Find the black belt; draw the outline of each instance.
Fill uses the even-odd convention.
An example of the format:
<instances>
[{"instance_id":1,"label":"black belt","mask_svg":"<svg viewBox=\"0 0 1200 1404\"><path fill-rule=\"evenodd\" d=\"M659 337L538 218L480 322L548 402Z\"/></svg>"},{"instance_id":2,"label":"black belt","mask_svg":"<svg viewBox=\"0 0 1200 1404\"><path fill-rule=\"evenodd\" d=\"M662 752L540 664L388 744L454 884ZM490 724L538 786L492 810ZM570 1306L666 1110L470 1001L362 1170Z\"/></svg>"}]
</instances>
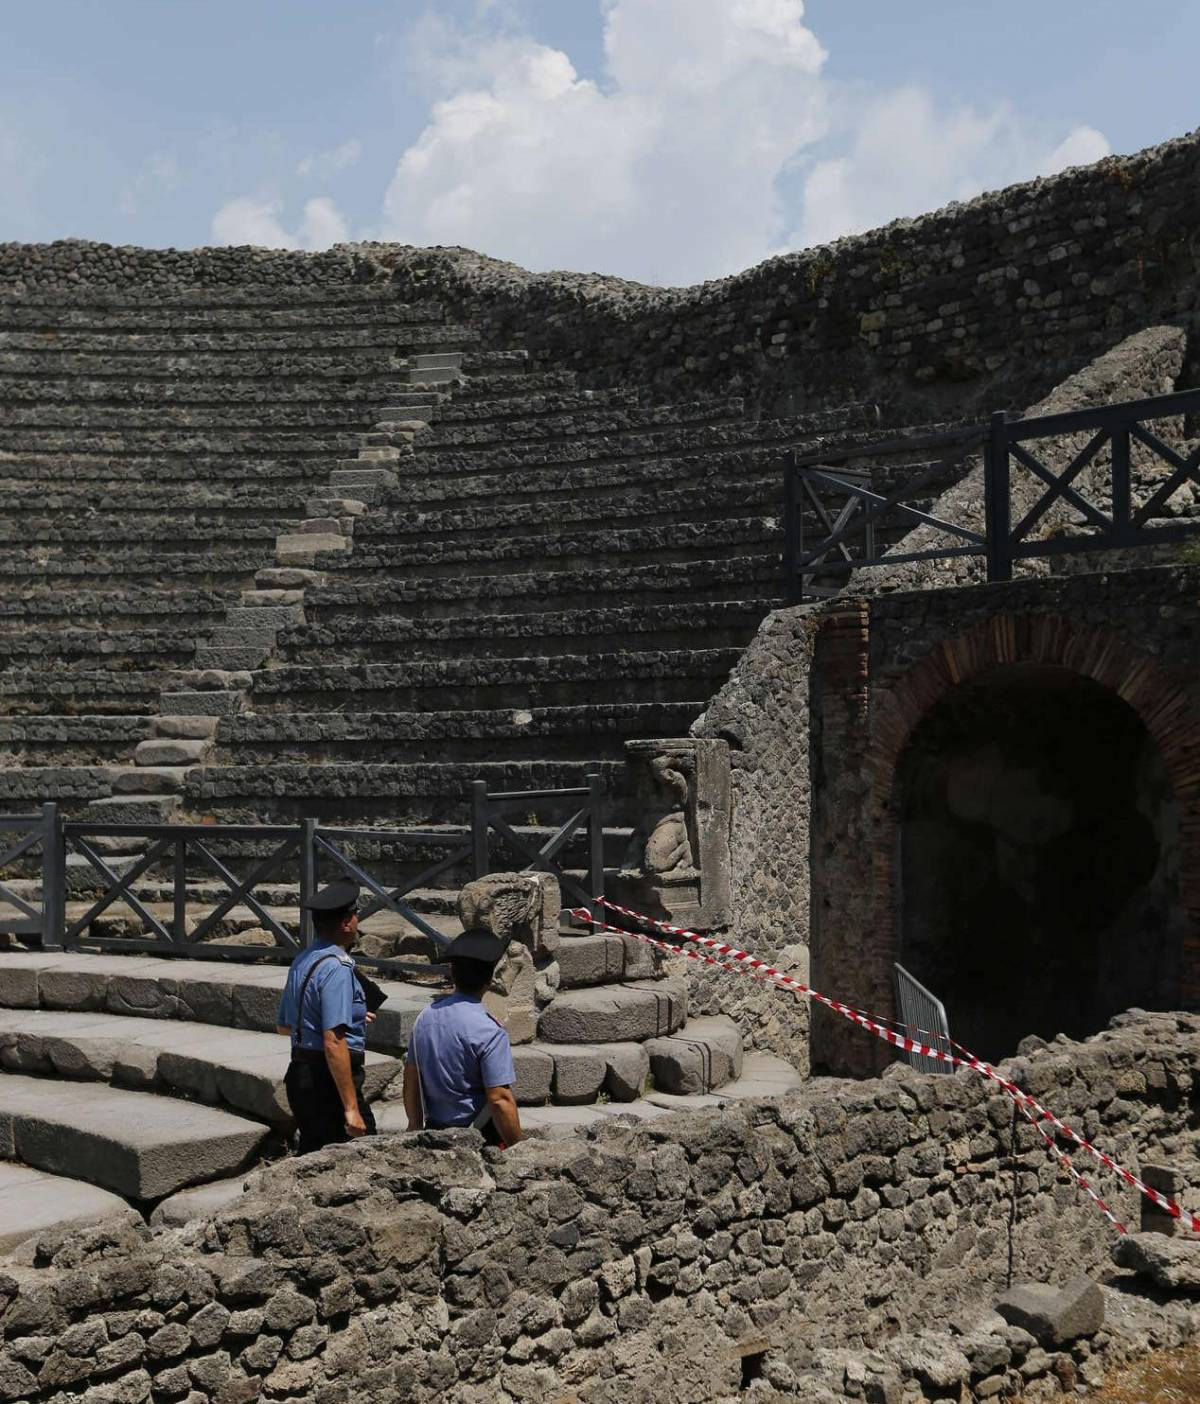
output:
<instances>
[{"instance_id":1,"label":"black belt","mask_svg":"<svg viewBox=\"0 0 1200 1404\"><path fill-rule=\"evenodd\" d=\"M292 1048L291 1061L301 1063L325 1065L327 1060L324 1050ZM350 1066L355 1069L363 1067L365 1063L365 1053L355 1050L349 1050Z\"/></svg>"}]
</instances>

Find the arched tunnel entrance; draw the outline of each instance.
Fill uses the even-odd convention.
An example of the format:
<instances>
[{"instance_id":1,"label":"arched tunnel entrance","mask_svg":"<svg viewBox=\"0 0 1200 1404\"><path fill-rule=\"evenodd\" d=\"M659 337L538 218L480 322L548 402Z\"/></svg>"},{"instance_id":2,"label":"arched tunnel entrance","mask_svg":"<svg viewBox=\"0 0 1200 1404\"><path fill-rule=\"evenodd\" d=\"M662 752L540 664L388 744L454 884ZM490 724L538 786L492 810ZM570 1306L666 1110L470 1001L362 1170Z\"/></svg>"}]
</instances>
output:
<instances>
[{"instance_id":1,"label":"arched tunnel entrance","mask_svg":"<svg viewBox=\"0 0 1200 1404\"><path fill-rule=\"evenodd\" d=\"M1181 943L1186 921L1179 894L1179 846L1176 801L1160 752L1136 712L1109 689L1064 667L1020 663L993 668L954 688L931 707L912 733L897 772L899 961L946 1003L952 1035L987 1060L1011 1054L1024 1034L1084 1036L1103 1027L1113 1014L1132 1006L1168 1008L1177 996Z\"/></svg>"}]
</instances>

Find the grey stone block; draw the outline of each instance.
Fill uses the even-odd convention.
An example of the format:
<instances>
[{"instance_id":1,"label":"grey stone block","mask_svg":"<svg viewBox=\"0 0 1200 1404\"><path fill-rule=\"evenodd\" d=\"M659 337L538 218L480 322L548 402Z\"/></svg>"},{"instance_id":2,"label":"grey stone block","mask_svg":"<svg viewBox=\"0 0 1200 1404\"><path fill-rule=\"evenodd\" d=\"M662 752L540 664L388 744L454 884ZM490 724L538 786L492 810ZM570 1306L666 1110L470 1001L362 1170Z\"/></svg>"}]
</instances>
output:
<instances>
[{"instance_id":1,"label":"grey stone block","mask_svg":"<svg viewBox=\"0 0 1200 1404\"><path fill-rule=\"evenodd\" d=\"M154 825L168 823L180 804L178 795L134 795L113 796L94 800L87 805L87 820L102 824L123 824Z\"/></svg>"},{"instance_id":2,"label":"grey stone block","mask_svg":"<svg viewBox=\"0 0 1200 1404\"><path fill-rule=\"evenodd\" d=\"M547 1054L554 1060L554 1074L551 1092L555 1104L566 1105L594 1102L604 1083L608 1066L606 1057L599 1048L586 1045L553 1045L543 1044L534 1045L538 1050Z\"/></svg>"},{"instance_id":3,"label":"grey stone block","mask_svg":"<svg viewBox=\"0 0 1200 1404\"><path fill-rule=\"evenodd\" d=\"M0 1113L12 1117L15 1154L23 1162L54 1173L78 1176L133 1199L156 1199L191 1184L233 1173L254 1155L267 1133L265 1128L213 1108L94 1084L57 1083L17 1076L0 1077Z\"/></svg>"},{"instance_id":4,"label":"grey stone block","mask_svg":"<svg viewBox=\"0 0 1200 1404\"><path fill-rule=\"evenodd\" d=\"M111 767L107 774L112 791L117 795L178 794L184 789L190 770L186 767L160 767L135 766L131 767Z\"/></svg>"},{"instance_id":5,"label":"grey stone block","mask_svg":"<svg viewBox=\"0 0 1200 1404\"><path fill-rule=\"evenodd\" d=\"M177 1227L201 1218L208 1217L238 1200L246 1191L247 1177L242 1175L179 1191L162 1200L155 1208L150 1217L151 1225L158 1226Z\"/></svg>"},{"instance_id":6,"label":"grey stone block","mask_svg":"<svg viewBox=\"0 0 1200 1404\"><path fill-rule=\"evenodd\" d=\"M126 1202L113 1193L82 1181L16 1164L0 1164L0 1251L8 1252L22 1242L49 1229L70 1225L93 1223L128 1210Z\"/></svg>"},{"instance_id":7,"label":"grey stone block","mask_svg":"<svg viewBox=\"0 0 1200 1404\"><path fill-rule=\"evenodd\" d=\"M1200 1291L1200 1239L1171 1238L1159 1233L1136 1233L1120 1237L1113 1248L1113 1260L1119 1266L1131 1269L1166 1291Z\"/></svg>"},{"instance_id":8,"label":"grey stone block","mask_svg":"<svg viewBox=\"0 0 1200 1404\"><path fill-rule=\"evenodd\" d=\"M602 1043L645 1040L674 1033L686 1020L686 987L681 979L670 979L561 991L539 1016L538 1035L543 1041L558 1043Z\"/></svg>"},{"instance_id":9,"label":"grey stone block","mask_svg":"<svg viewBox=\"0 0 1200 1404\"><path fill-rule=\"evenodd\" d=\"M597 1049L605 1055L606 1065L604 1091L616 1102L626 1103L641 1097L644 1091L649 1073L649 1058L644 1044L638 1043L597 1044Z\"/></svg>"},{"instance_id":10,"label":"grey stone block","mask_svg":"<svg viewBox=\"0 0 1200 1404\"><path fill-rule=\"evenodd\" d=\"M530 1044L512 1049L517 1082L513 1092L519 1105L536 1105L548 1101L551 1094L554 1071L554 1059Z\"/></svg>"},{"instance_id":11,"label":"grey stone block","mask_svg":"<svg viewBox=\"0 0 1200 1404\"><path fill-rule=\"evenodd\" d=\"M689 1021L685 1028L671 1037L648 1040L646 1047L655 1086L662 1091L679 1095L692 1095L712 1090L739 1078L742 1070L742 1041L740 1031L731 1019L715 1016Z\"/></svg>"},{"instance_id":12,"label":"grey stone block","mask_svg":"<svg viewBox=\"0 0 1200 1404\"><path fill-rule=\"evenodd\" d=\"M200 715L221 717L237 715L242 709L242 698L240 693L235 691L210 691L204 692L179 691L162 693L161 710L164 715Z\"/></svg>"},{"instance_id":13,"label":"grey stone block","mask_svg":"<svg viewBox=\"0 0 1200 1404\"><path fill-rule=\"evenodd\" d=\"M997 1300L995 1309L1004 1320L1029 1332L1046 1348L1060 1348L1079 1338L1093 1336L1104 1324L1104 1298L1100 1286L1085 1276L1077 1276L1064 1286L1036 1283L1016 1285Z\"/></svg>"},{"instance_id":14,"label":"grey stone block","mask_svg":"<svg viewBox=\"0 0 1200 1404\"><path fill-rule=\"evenodd\" d=\"M135 763L140 766L179 766L193 764L202 760L210 748L210 743L207 739L157 738L140 742L134 752Z\"/></svg>"},{"instance_id":15,"label":"grey stone block","mask_svg":"<svg viewBox=\"0 0 1200 1404\"><path fill-rule=\"evenodd\" d=\"M218 723L216 716L205 714L170 714L153 718L154 731L158 737L182 740L201 741L209 741L215 736Z\"/></svg>"},{"instance_id":16,"label":"grey stone block","mask_svg":"<svg viewBox=\"0 0 1200 1404\"><path fill-rule=\"evenodd\" d=\"M625 944L620 937L601 935L563 935L556 953L563 989L583 987L623 979L626 974Z\"/></svg>"}]
</instances>

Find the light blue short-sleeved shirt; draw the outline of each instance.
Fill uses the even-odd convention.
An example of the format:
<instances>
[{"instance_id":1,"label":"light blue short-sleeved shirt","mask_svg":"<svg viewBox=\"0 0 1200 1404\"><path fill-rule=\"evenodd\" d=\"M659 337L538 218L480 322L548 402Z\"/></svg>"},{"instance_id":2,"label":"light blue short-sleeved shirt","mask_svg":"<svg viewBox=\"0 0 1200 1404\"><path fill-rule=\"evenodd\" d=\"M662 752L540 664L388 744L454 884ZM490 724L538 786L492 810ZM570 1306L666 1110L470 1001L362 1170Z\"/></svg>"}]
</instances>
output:
<instances>
[{"instance_id":1,"label":"light blue short-sleeved shirt","mask_svg":"<svg viewBox=\"0 0 1200 1404\"><path fill-rule=\"evenodd\" d=\"M315 945L298 954L292 963L279 1006L277 1023L299 1031L298 1047L309 1050L322 1050L324 1031L341 1027L346 1028L346 1044L351 1050L364 1051L367 1007L364 992L354 973L354 963L350 955L331 941L318 941ZM300 990L308 971L319 961L305 991L303 1011L298 1009Z\"/></svg>"},{"instance_id":2,"label":"light blue short-sleeved shirt","mask_svg":"<svg viewBox=\"0 0 1200 1404\"><path fill-rule=\"evenodd\" d=\"M485 1105L487 1087L512 1086L516 1080L510 1042L506 1030L489 1014L479 999L457 992L435 1001L418 1015L409 1039L407 1059L417 1065L427 1122L445 1126L468 1125Z\"/></svg>"}]
</instances>

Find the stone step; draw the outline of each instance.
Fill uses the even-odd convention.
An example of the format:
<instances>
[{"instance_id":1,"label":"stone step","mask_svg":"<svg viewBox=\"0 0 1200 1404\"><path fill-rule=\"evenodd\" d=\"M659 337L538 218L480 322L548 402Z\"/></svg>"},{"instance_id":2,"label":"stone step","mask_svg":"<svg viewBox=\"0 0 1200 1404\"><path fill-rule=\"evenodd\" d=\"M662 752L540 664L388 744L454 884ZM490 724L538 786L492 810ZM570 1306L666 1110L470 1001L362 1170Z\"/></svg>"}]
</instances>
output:
<instances>
[{"instance_id":1,"label":"stone step","mask_svg":"<svg viewBox=\"0 0 1200 1404\"><path fill-rule=\"evenodd\" d=\"M105 1012L66 1012L39 1010L0 1010L0 1065L10 1072L107 1083L146 1092L167 1093L225 1107L273 1125L287 1126L291 1118L283 1082L289 1056L288 1041L277 1034L221 1028L210 1024L123 1016ZM372 1101L386 1094L403 1067L396 1058L368 1052L365 1067L365 1094Z\"/></svg>"},{"instance_id":2,"label":"stone step","mask_svg":"<svg viewBox=\"0 0 1200 1404\"><path fill-rule=\"evenodd\" d=\"M291 286L284 290L252 296L248 290L191 290L183 296L154 297L144 302L129 299L109 298L89 304L78 290L57 301L42 294L0 299L0 329L62 330L67 328L129 331L150 328L173 331L181 327L241 327L251 330L268 326L320 327L345 321L387 324L438 324L444 320L443 307L431 300L407 303L373 289L312 290Z\"/></svg>"},{"instance_id":3,"label":"stone step","mask_svg":"<svg viewBox=\"0 0 1200 1404\"><path fill-rule=\"evenodd\" d=\"M599 596L607 603L676 602L681 596L698 600L726 600L769 595L781 576L778 551L737 556L701 556L690 560L604 567L521 571L404 578L356 577L345 568L329 573L324 584L306 596L306 616L315 621L341 617L369 621L379 612L407 607L420 608L430 617L447 617L478 612L493 602L505 612L527 609L595 607Z\"/></svg>"},{"instance_id":4,"label":"stone step","mask_svg":"<svg viewBox=\"0 0 1200 1404\"><path fill-rule=\"evenodd\" d=\"M223 719L219 725L217 763L245 764L251 758L268 764L290 759L370 759L389 761L422 759L435 752L442 761L532 756L548 759L576 754L581 744L590 743L593 751L617 755L626 738L684 735L705 706L708 697L677 703L653 702L489 711L244 713Z\"/></svg>"},{"instance_id":5,"label":"stone step","mask_svg":"<svg viewBox=\"0 0 1200 1404\"><path fill-rule=\"evenodd\" d=\"M527 1104L521 1112L522 1129L528 1134L555 1139L572 1136L617 1117L631 1117L638 1121L650 1121L668 1115L673 1111L720 1107L742 1101L779 1097L802 1085L803 1079L788 1063L771 1055L747 1054L744 1059L742 1076L712 1093L686 1097L652 1090L633 1101L612 1101L579 1105ZM381 1124L386 1129L404 1129L399 1107L389 1107L384 1110Z\"/></svg>"},{"instance_id":6,"label":"stone step","mask_svg":"<svg viewBox=\"0 0 1200 1404\"><path fill-rule=\"evenodd\" d=\"M563 990L540 1013L538 1019L538 1041L559 1044L642 1042L672 1034L685 1023L687 1011L686 983L674 977L658 981L630 981L622 984Z\"/></svg>"},{"instance_id":7,"label":"stone step","mask_svg":"<svg viewBox=\"0 0 1200 1404\"><path fill-rule=\"evenodd\" d=\"M499 566L530 573L583 567L588 561L599 567L618 565L628 558L661 562L708 558L717 552L760 554L771 548L778 554L782 547L782 531L776 515L730 517L716 522L688 523L684 529L672 523L644 527L598 528L591 531L581 524L572 531L541 537L534 535L494 539L490 550L483 541L427 540L416 546L411 540L395 541L376 535L368 518L355 540L354 568L359 571L380 570L403 576L439 576L475 570L492 575Z\"/></svg>"},{"instance_id":8,"label":"stone step","mask_svg":"<svg viewBox=\"0 0 1200 1404\"><path fill-rule=\"evenodd\" d=\"M186 766L200 762L210 751L210 742L206 739L184 739L176 737L159 737L140 742L134 750L134 763L143 767Z\"/></svg>"},{"instance_id":9,"label":"stone step","mask_svg":"<svg viewBox=\"0 0 1200 1404\"><path fill-rule=\"evenodd\" d=\"M528 654L534 646L540 655L611 653L624 643L641 649L685 647L692 638L702 637L709 648L742 648L751 641L765 615L787 604L781 596L733 601L697 602L617 607L613 609L482 614L431 619L417 615L383 615L348 633L337 621L328 625L312 623L280 633L275 654L280 660L316 664L344 661L385 663L398 657L423 660L481 656L495 658Z\"/></svg>"},{"instance_id":10,"label":"stone step","mask_svg":"<svg viewBox=\"0 0 1200 1404\"><path fill-rule=\"evenodd\" d=\"M703 481L698 484L645 490L627 485L615 493L578 494L567 489L561 498L504 503L456 502L452 508L431 510L404 502L398 511L388 503L372 515L371 534L398 537L485 537L503 532L507 534L532 533L543 536L576 530L580 522L614 529L630 518L641 524L676 523L686 532L692 523L744 514L751 502L759 513L777 518L783 489L777 472L765 478L727 482Z\"/></svg>"},{"instance_id":11,"label":"stone step","mask_svg":"<svg viewBox=\"0 0 1200 1404\"><path fill-rule=\"evenodd\" d=\"M146 956L99 955L88 952L6 952L0 965L0 1008L84 1012L102 1011L145 1019L177 1020L274 1035L278 1003L287 975L287 965L261 962L253 964ZM440 990L382 978L378 982L389 996L368 1032L368 1046L376 1052L393 1056L402 1053L415 1016Z\"/></svg>"},{"instance_id":12,"label":"stone step","mask_svg":"<svg viewBox=\"0 0 1200 1404\"><path fill-rule=\"evenodd\" d=\"M744 415L744 402L733 398L653 408L630 405L617 408L602 407L583 413L509 415L487 419L438 422L432 427L428 451L442 459L455 453L474 458L484 452L512 455L553 445L556 452L574 441L584 441L611 453L622 435L637 436L652 443L655 435L663 435L667 442L676 442L714 431L720 425Z\"/></svg>"},{"instance_id":13,"label":"stone step","mask_svg":"<svg viewBox=\"0 0 1200 1404\"><path fill-rule=\"evenodd\" d=\"M742 1038L738 1025L722 1015L690 1019L685 1026L670 1036L651 1039L645 1045L655 1089L678 1095L693 1095L711 1091L741 1076L743 1064Z\"/></svg>"},{"instance_id":14,"label":"stone step","mask_svg":"<svg viewBox=\"0 0 1200 1404\"><path fill-rule=\"evenodd\" d=\"M53 348L61 352L105 354L115 359L125 352L175 354L206 352L252 353L315 349L327 354L340 350L385 348L397 354L458 349L474 340L474 333L465 326L449 324L423 324L374 326L351 323L344 326L321 328L310 326L267 326L260 328L229 328L139 331L61 329L55 332ZM5 331L5 349L13 353L49 350L43 332L23 330Z\"/></svg>"},{"instance_id":15,"label":"stone step","mask_svg":"<svg viewBox=\"0 0 1200 1404\"><path fill-rule=\"evenodd\" d=\"M612 387L600 390L560 389L539 391L527 386L496 398L454 396L442 409L438 416L439 431L434 438L440 442L452 425L488 423L494 426L496 422L512 421L519 432L524 421L547 415L567 415L588 417L599 411L642 408L641 393L636 388Z\"/></svg>"},{"instance_id":16,"label":"stone step","mask_svg":"<svg viewBox=\"0 0 1200 1404\"><path fill-rule=\"evenodd\" d=\"M195 770L184 793L187 807L205 812L235 812L241 805L267 822L310 815L336 827L360 823L365 812L386 816L391 824L462 823L468 815L472 781L485 779L493 791L538 790L580 786L589 770L599 771L609 795L622 796L626 779L624 760L615 759L589 763L571 759L561 761L519 760L496 762L382 764L321 762L264 765L208 765ZM16 769L8 774L17 777L35 772ZM0 783L10 778L0 769Z\"/></svg>"},{"instance_id":17,"label":"stone step","mask_svg":"<svg viewBox=\"0 0 1200 1404\"><path fill-rule=\"evenodd\" d=\"M572 371L553 371L531 372L523 368L511 368L491 371L467 373L455 388L454 405L486 400L500 400L512 395L525 395L569 391L577 388L577 374Z\"/></svg>"},{"instance_id":18,"label":"stone step","mask_svg":"<svg viewBox=\"0 0 1200 1404\"><path fill-rule=\"evenodd\" d=\"M297 382L311 383L319 390L330 383L356 377L380 377L396 384L406 377L405 363L386 345L331 355L318 344L277 352L239 354L235 351L171 353L125 350L120 353L54 350L49 347L15 352L0 350L0 384L11 378L48 377L93 379L98 382L132 380L165 382L203 380L259 381L266 385Z\"/></svg>"},{"instance_id":19,"label":"stone step","mask_svg":"<svg viewBox=\"0 0 1200 1404\"><path fill-rule=\"evenodd\" d=\"M78 1177L136 1201L155 1200L190 1185L233 1173L251 1162L270 1134L267 1127L212 1107L94 1083L84 1084L10 1074L0 1077L0 1156L52 1173Z\"/></svg>"},{"instance_id":20,"label":"stone step","mask_svg":"<svg viewBox=\"0 0 1200 1404\"><path fill-rule=\"evenodd\" d=\"M595 1102L602 1094L617 1102L630 1102L644 1094L649 1073L649 1058L642 1043L635 1040L606 1043L551 1043L540 1041L513 1047L514 1066L517 1076L514 1095L521 1106L536 1106L551 1101L562 1106Z\"/></svg>"},{"instance_id":21,"label":"stone step","mask_svg":"<svg viewBox=\"0 0 1200 1404\"><path fill-rule=\"evenodd\" d=\"M270 410L291 406L330 407L361 406L363 418L369 420L376 407L390 404L429 403L430 393L411 390L395 367L381 367L374 373L356 373L351 380L293 377L239 377L231 374L181 376L170 379L125 373L101 377L34 374L0 373L0 397L8 405L106 407L116 410L129 406L198 408L237 404Z\"/></svg>"},{"instance_id":22,"label":"stone step","mask_svg":"<svg viewBox=\"0 0 1200 1404\"><path fill-rule=\"evenodd\" d=\"M206 430L213 433L242 430L261 432L274 427L286 432L326 430L352 432L361 431L362 425L413 418L415 408L390 411L383 401L364 404L335 401L319 404L231 404L218 397L211 404L181 405L156 405L152 407L91 405L72 401L59 404L0 404L0 429L10 434L22 430L142 430L165 434L175 430L187 431Z\"/></svg>"},{"instance_id":23,"label":"stone step","mask_svg":"<svg viewBox=\"0 0 1200 1404\"><path fill-rule=\"evenodd\" d=\"M127 1211L126 1201L113 1193L82 1180L45 1172L22 1164L0 1161L0 1253L7 1254L23 1242L51 1229L88 1225Z\"/></svg>"},{"instance_id":24,"label":"stone step","mask_svg":"<svg viewBox=\"0 0 1200 1404\"><path fill-rule=\"evenodd\" d=\"M255 674L253 697L300 710L333 710L310 702L330 691L356 695L363 710L438 710L463 706L475 710L480 708L582 705L596 696L597 679L604 680L604 695L615 702L688 700L715 692L714 681L722 681L741 653L740 648L628 651L610 653L413 662L407 666L395 664L355 664L324 667L285 664Z\"/></svg>"}]
</instances>

